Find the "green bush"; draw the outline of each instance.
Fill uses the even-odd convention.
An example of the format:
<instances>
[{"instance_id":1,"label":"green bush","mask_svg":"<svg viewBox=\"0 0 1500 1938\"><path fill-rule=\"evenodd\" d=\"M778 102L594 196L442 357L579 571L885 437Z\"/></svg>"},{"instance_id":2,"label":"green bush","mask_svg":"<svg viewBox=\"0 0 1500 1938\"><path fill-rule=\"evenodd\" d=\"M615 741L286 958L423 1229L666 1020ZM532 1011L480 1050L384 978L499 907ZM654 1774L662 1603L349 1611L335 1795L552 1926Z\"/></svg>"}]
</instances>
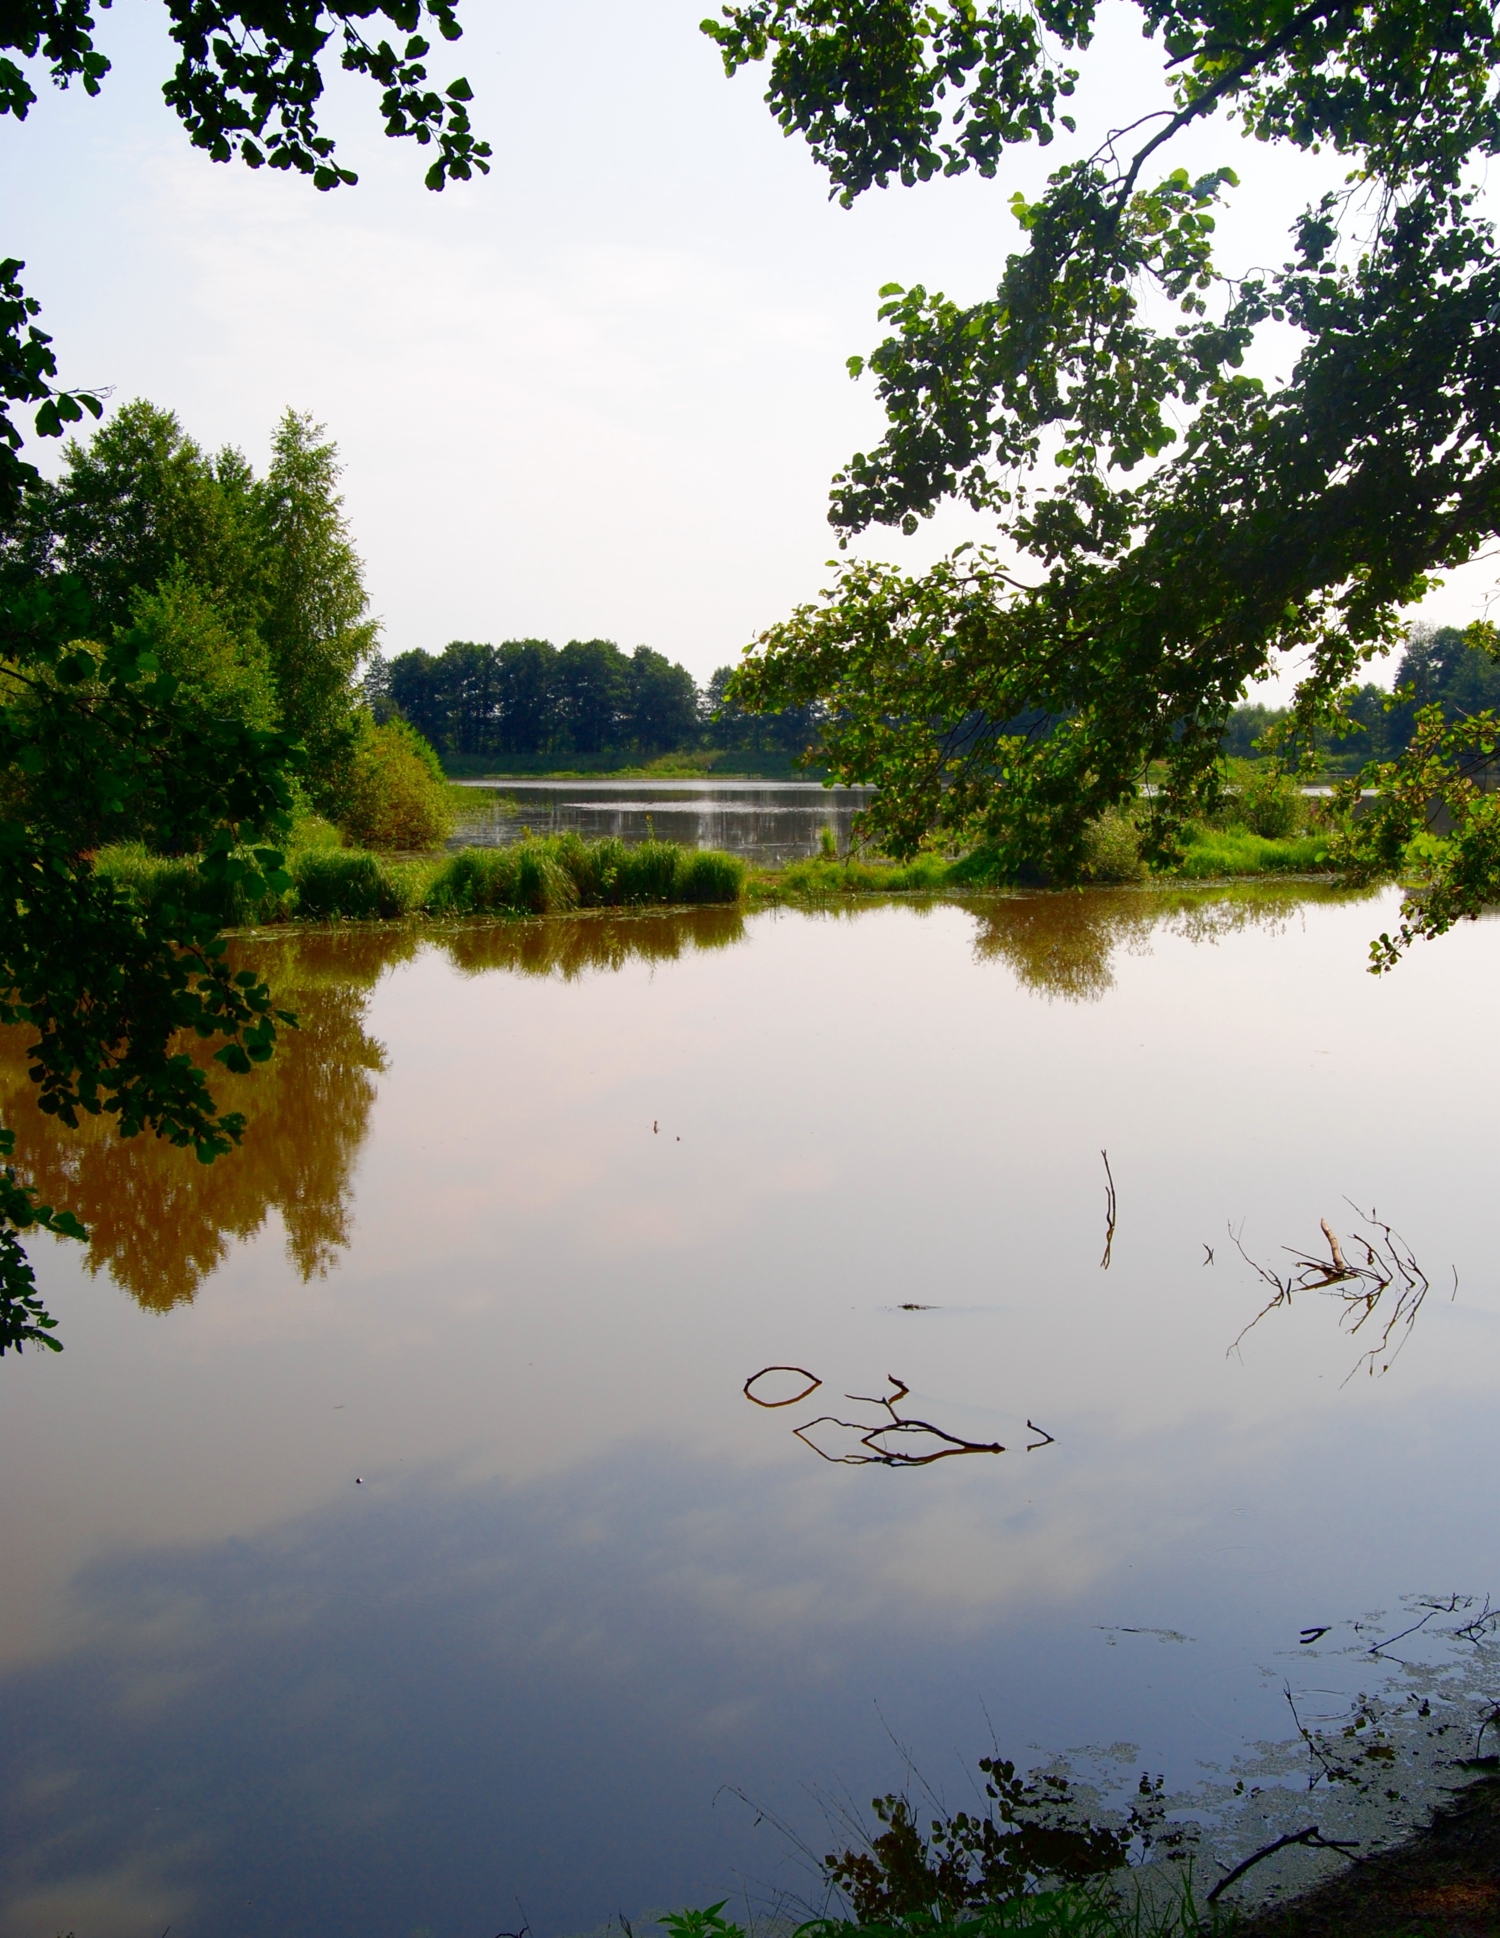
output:
<instances>
[{"instance_id":1,"label":"green bush","mask_svg":"<svg viewBox=\"0 0 1500 1938\"><path fill-rule=\"evenodd\" d=\"M1107 883L1126 883L1144 879L1148 871L1141 854L1139 831L1133 818L1121 809L1110 809L1088 825L1085 833L1083 879L1090 882Z\"/></svg>"},{"instance_id":2,"label":"green bush","mask_svg":"<svg viewBox=\"0 0 1500 1938\"><path fill-rule=\"evenodd\" d=\"M1308 803L1293 778L1267 767L1234 792L1227 806L1226 818L1239 822L1253 834L1268 840L1283 840L1302 830L1308 818Z\"/></svg>"},{"instance_id":3,"label":"green bush","mask_svg":"<svg viewBox=\"0 0 1500 1938\"><path fill-rule=\"evenodd\" d=\"M439 848L453 830L454 818L450 789L436 754L417 731L398 718L377 726L365 715L343 782L344 798L337 819L350 845L379 850L421 851Z\"/></svg>"}]
</instances>

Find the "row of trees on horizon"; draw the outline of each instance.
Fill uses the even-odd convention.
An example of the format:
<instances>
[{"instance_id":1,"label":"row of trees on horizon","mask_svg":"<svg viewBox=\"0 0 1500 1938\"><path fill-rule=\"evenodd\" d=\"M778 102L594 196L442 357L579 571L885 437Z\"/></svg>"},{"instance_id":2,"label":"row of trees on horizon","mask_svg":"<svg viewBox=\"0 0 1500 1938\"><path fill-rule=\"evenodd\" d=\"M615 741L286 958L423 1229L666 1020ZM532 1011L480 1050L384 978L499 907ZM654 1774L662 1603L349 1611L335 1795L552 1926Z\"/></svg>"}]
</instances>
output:
<instances>
[{"instance_id":1,"label":"row of trees on horizon","mask_svg":"<svg viewBox=\"0 0 1500 1938\"><path fill-rule=\"evenodd\" d=\"M574 640L559 648L546 640L522 639L493 644L454 640L439 655L413 649L388 660L376 652L366 669L364 691L378 720L398 715L445 755L487 757L620 753L644 756L705 747L744 753L796 756L817 741L819 710L803 706L768 715L747 715L725 696L732 668L720 667L701 690L687 669L644 644L628 655L609 639Z\"/></svg>"},{"instance_id":2,"label":"row of trees on horizon","mask_svg":"<svg viewBox=\"0 0 1500 1938\"><path fill-rule=\"evenodd\" d=\"M1361 687L1347 708L1356 725L1350 734L1323 742L1320 750L1338 766L1352 771L1370 760L1390 760L1401 756L1411 741L1418 709L1437 702L1448 719L1455 720L1500 706L1500 665L1480 647L1470 643L1464 631L1454 627L1435 628L1420 621L1410 628L1395 674L1394 687L1408 690L1410 696L1391 705L1391 692L1370 682ZM1247 703L1233 709L1224 738L1225 752L1232 756L1254 757L1257 740L1287 717L1287 709Z\"/></svg>"}]
</instances>

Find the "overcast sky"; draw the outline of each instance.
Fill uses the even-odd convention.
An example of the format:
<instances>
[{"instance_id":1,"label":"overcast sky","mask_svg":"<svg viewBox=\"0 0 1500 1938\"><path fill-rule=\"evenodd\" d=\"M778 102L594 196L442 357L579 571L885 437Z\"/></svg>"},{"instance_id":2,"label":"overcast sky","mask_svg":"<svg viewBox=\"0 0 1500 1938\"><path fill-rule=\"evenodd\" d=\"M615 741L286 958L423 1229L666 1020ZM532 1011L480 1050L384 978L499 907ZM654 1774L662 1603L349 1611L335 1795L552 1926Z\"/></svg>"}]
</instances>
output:
<instances>
[{"instance_id":1,"label":"overcast sky","mask_svg":"<svg viewBox=\"0 0 1500 1938\"><path fill-rule=\"evenodd\" d=\"M846 457L881 435L870 385L850 382L844 360L879 341L876 291L885 281L920 282L967 302L990 292L1019 236L1007 204L1016 187L1035 194L1063 151L1018 150L1002 175L871 193L851 212L837 208L801 143L784 139L763 104L760 69L726 82L714 46L696 30L706 0L554 0L542 8L463 0L464 41L433 53L434 76L469 75L476 122L497 151L492 175L433 196L422 187L423 152L380 137L373 89L337 78L326 119L361 184L322 196L300 179L215 165L191 148L158 94L173 54L154 0L120 0L99 22L114 67L99 101L45 86L27 124L0 123L0 168L8 188L4 252L24 257L69 383L95 382L170 407L205 445L237 444L263 468L273 421L289 403L322 420L344 454L346 502L389 654L464 639L605 637L657 646L703 677L826 582L836 542L826 522L827 483ZM1289 217L1321 186L1320 165L1205 130L1171 153L1166 165L1235 164L1244 180L1221 232L1225 268L1282 261ZM1137 13L1120 9L1085 64L1079 140L1137 116L1159 99L1159 52L1139 39ZM953 511L908 540L881 532L859 546L917 567L982 525ZM1483 563L1454 576L1423 615L1463 624L1483 611L1497 568ZM52 470L56 445L34 450Z\"/></svg>"}]
</instances>

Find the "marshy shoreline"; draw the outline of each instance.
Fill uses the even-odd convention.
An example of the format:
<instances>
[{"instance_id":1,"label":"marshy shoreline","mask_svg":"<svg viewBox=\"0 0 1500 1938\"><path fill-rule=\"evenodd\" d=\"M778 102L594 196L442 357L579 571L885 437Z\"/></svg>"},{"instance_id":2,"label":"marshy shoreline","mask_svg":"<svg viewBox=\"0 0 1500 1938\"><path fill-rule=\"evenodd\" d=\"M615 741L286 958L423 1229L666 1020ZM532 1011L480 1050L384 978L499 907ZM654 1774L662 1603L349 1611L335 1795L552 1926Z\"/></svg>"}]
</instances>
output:
<instances>
[{"instance_id":1,"label":"marshy shoreline","mask_svg":"<svg viewBox=\"0 0 1500 1938\"><path fill-rule=\"evenodd\" d=\"M724 851L657 840L637 842L564 834L531 837L500 847L463 847L442 855L391 854L324 844L292 848L285 863L290 886L268 900L248 903L234 887L205 879L195 857L162 857L137 846L100 850L96 871L147 909L183 902L231 931L354 922L432 925L476 918L501 919L706 907L853 906L881 899L967 899L977 895L1074 894L1080 887L1146 893L1301 883L1337 890L1340 879L1304 837L1272 842L1247 835L1239 867L1196 865L1192 849L1183 868L1122 881L1103 878L1069 886L1019 882L1003 877L982 853L953 858L924 854L904 863L825 854L774 865L755 865ZM1200 860L1223 862L1216 846Z\"/></svg>"}]
</instances>

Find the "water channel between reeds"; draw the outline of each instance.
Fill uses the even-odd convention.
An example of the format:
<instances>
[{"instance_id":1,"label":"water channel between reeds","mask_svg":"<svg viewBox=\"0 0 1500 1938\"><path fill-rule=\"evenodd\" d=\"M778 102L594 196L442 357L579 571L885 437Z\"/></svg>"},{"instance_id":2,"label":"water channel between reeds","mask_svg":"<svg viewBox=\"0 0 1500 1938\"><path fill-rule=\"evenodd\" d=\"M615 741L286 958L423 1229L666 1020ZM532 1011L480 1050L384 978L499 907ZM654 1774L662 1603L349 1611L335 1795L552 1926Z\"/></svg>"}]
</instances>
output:
<instances>
[{"instance_id":1,"label":"water channel between reeds","mask_svg":"<svg viewBox=\"0 0 1500 1938\"><path fill-rule=\"evenodd\" d=\"M172 1938L486 1938L497 1930L554 1938L736 1893L817 1895L803 1853L835 1849L839 1809L909 1783L965 1807L980 1754L1200 1786L1222 1822L1206 1878L1277 1826L1376 1835L1310 1774L1292 1719L1335 1732L1359 1694L1426 1692L1460 1737L1495 1699L1482 1598L1500 1587L1492 1470L1500 1324L1488 1177L1500 1049L1489 1023L1500 926L1472 924L1378 981L1364 967L1390 901L1289 884L1229 891L1097 891L835 912L710 910L411 930L302 931L239 945L303 1019L269 1069L224 1090L251 1118L242 1152L208 1170L157 1144L58 1131L29 1105L21 1039L0 1046L4 1107L32 1176L91 1225L89 1247L38 1243L38 1274L67 1350L0 1364L5 1501L0 1510L0 1937ZM1332 1279L1322 1218L1361 1267L1351 1201L1395 1226L1432 1289L1416 1306L1398 1273L1354 1334L1364 1280ZM1395 1720L1392 1785L1426 1795L1416 1737ZM1273 1800L1233 1823L1235 1759ZM1292 1883L1333 1860L1300 1846L1277 1863ZM1312 1269L1241 1338L1295 1259Z\"/></svg>"},{"instance_id":2,"label":"water channel between reeds","mask_svg":"<svg viewBox=\"0 0 1500 1938\"><path fill-rule=\"evenodd\" d=\"M855 815L874 797L873 788L827 787L817 782L695 779L502 779L464 783L468 803L449 846L504 846L533 834L577 833L586 837L613 836L634 843L653 837L693 848L719 848L760 866L772 865L817 854L823 830L831 830L841 853L848 849Z\"/></svg>"}]
</instances>

